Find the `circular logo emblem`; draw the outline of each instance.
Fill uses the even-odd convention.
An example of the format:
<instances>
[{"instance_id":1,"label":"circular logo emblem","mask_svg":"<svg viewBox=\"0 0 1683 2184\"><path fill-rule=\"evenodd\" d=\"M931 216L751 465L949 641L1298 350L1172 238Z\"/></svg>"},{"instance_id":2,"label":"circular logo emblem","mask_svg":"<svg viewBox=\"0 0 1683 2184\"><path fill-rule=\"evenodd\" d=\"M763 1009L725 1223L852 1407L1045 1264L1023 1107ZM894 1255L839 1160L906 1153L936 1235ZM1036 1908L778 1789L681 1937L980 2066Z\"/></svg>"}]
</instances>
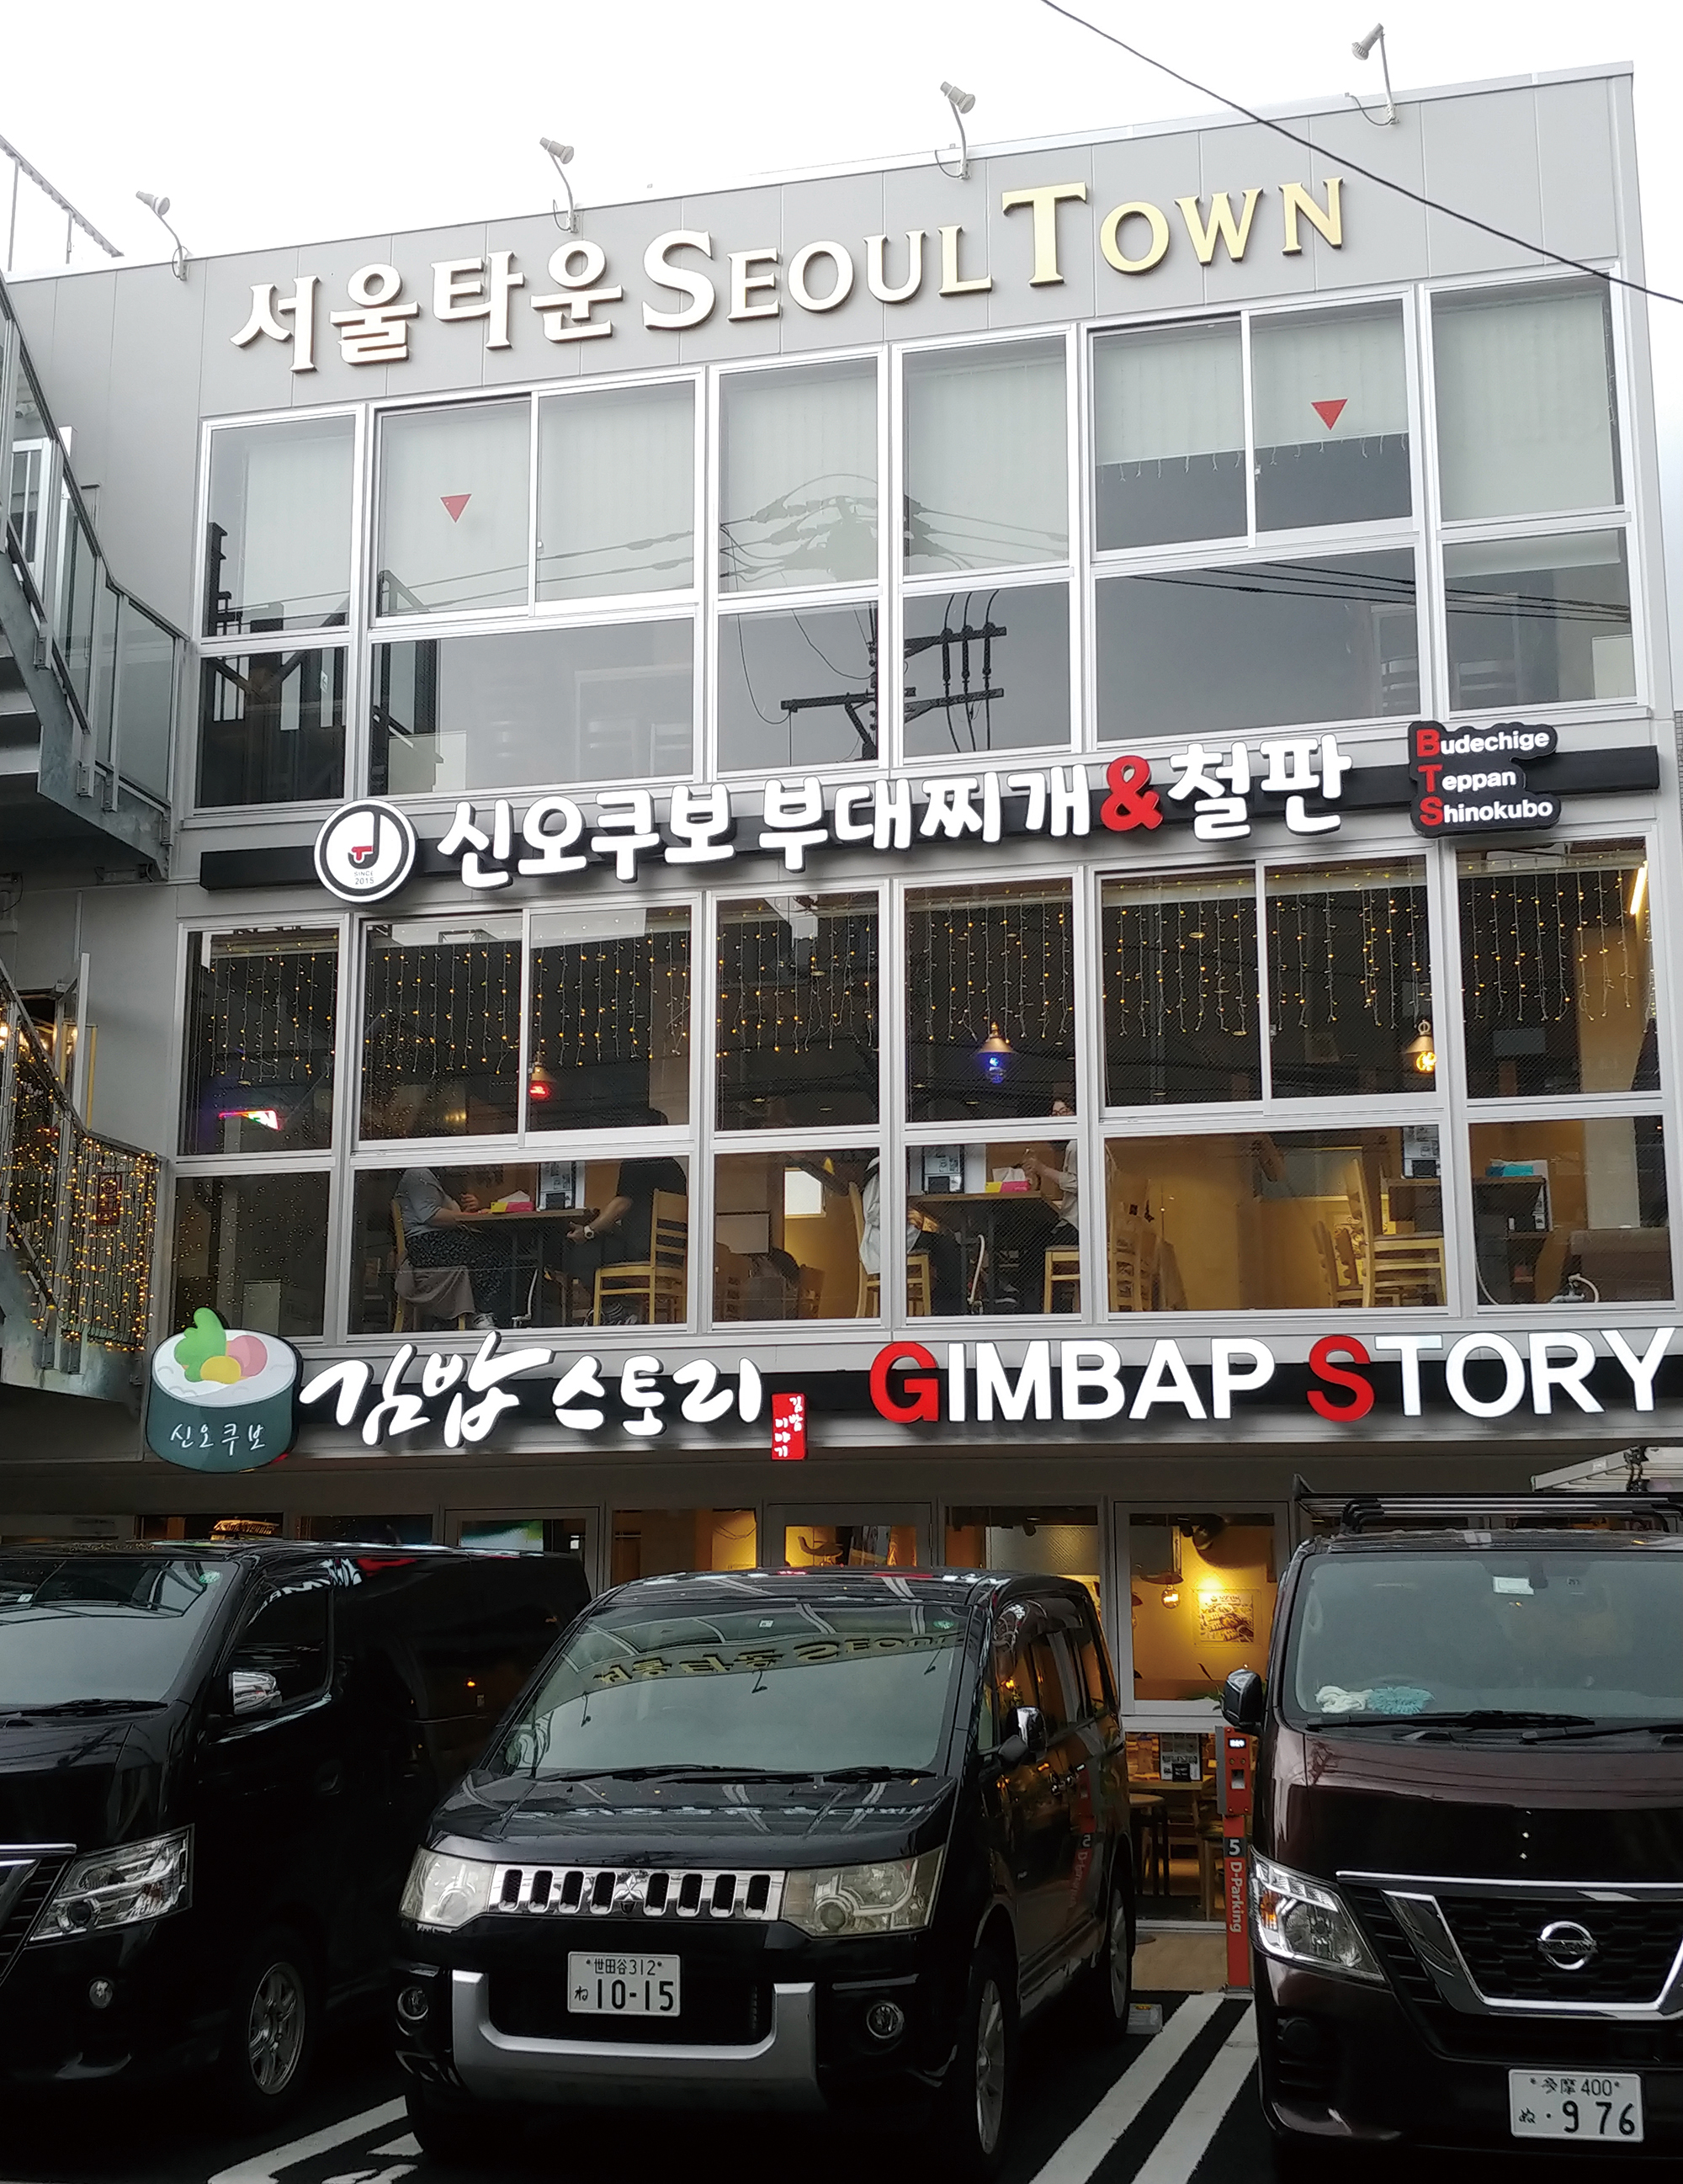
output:
<instances>
[{"instance_id":1,"label":"circular logo emblem","mask_svg":"<svg viewBox=\"0 0 1683 2184\"><path fill-rule=\"evenodd\" d=\"M322 824L315 847L315 867L323 886L341 900L353 903L376 902L394 893L410 875L417 851L416 834L410 821L400 811L386 802L371 800L343 806Z\"/></svg>"},{"instance_id":2,"label":"circular logo emblem","mask_svg":"<svg viewBox=\"0 0 1683 2184\"><path fill-rule=\"evenodd\" d=\"M1585 1970L1598 1950L1594 1936L1585 1927L1574 1921L1559 1920L1543 1927L1537 1938L1538 1951L1552 1966L1563 1972L1575 1972Z\"/></svg>"}]
</instances>

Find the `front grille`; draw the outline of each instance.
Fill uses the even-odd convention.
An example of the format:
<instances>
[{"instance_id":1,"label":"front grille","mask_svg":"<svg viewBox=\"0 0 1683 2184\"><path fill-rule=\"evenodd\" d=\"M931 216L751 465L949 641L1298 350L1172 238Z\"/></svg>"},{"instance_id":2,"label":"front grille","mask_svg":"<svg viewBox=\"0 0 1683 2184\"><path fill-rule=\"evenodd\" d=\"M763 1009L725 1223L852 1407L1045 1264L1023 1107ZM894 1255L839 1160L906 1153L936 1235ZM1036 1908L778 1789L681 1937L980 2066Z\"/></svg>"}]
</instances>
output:
<instances>
[{"instance_id":1,"label":"front grille","mask_svg":"<svg viewBox=\"0 0 1683 2184\"><path fill-rule=\"evenodd\" d=\"M48 1900L67 1862L62 1858L48 1858L37 1862L0 1927L0 1981L3 1981Z\"/></svg>"},{"instance_id":2,"label":"front grille","mask_svg":"<svg viewBox=\"0 0 1683 2184\"><path fill-rule=\"evenodd\" d=\"M780 1872L750 1869L630 1869L507 1865L498 1868L493 1884L491 1910L495 1914L572 1918L610 1916L767 1923L779 1917L785 1876Z\"/></svg>"},{"instance_id":3,"label":"front grille","mask_svg":"<svg viewBox=\"0 0 1683 2184\"><path fill-rule=\"evenodd\" d=\"M1346 1897L1372 1942L1393 1987L1405 2001L1423 2008L1439 2003L1435 1988L1380 1890L1360 1886L1346 1887Z\"/></svg>"},{"instance_id":4,"label":"front grille","mask_svg":"<svg viewBox=\"0 0 1683 2184\"><path fill-rule=\"evenodd\" d=\"M686 1963L681 1970L681 2009L674 2017L619 2017L569 2011L566 1981L554 1969L493 1971L489 1978L488 2009L492 2026L504 2035L532 2038L617 2043L726 2047L754 2045L765 2038L771 2030L772 1997L768 1984L738 1977L709 1974Z\"/></svg>"},{"instance_id":5,"label":"front grille","mask_svg":"<svg viewBox=\"0 0 1683 2184\"><path fill-rule=\"evenodd\" d=\"M1533 2001L1653 2003L1683 1943L1683 1904L1590 1903L1574 1899L1458 1897L1445 1894L1439 1900L1451 1931L1480 1992L1492 1998ZM1597 1949L1582 1970L1565 1972L1551 1964L1538 1948L1538 1936L1555 1921L1569 1921L1593 1935Z\"/></svg>"}]
</instances>

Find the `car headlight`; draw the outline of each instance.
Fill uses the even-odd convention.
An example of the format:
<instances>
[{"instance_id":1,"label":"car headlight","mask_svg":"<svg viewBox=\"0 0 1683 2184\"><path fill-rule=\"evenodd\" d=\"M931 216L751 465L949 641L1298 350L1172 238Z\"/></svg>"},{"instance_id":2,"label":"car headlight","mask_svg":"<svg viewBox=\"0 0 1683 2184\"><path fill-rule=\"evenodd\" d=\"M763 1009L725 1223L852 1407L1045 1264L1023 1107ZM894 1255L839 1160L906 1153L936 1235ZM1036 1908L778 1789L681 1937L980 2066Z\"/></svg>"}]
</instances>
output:
<instances>
[{"instance_id":1,"label":"car headlight","mask_svg":"<svg viewBox=\"0 0 1683 2184\"><path fill-rule=\"evenodd\" d=\"M781 1915L809 1934L822 1936L859 1936L917 1930L927 1925L933 1911L943 1853L939 1848L917 1858L829 1869L792 1871L786 1876Z\"/></svg>"},{"instance_id":2,"label":"car headlight","mask_svg":"<svg viewBox=\"0 0 1683 2184\"><path fill-rule=\"evenodd\" d=\"M492 1864L423 1849L416 1851L401 1900L400 1916L421 1926L445 1930L459 1929L488 1908L494 1867Z\"/></svg>"},{"instance_id":3,"label":"car headlight","mask_svg":"<svg viewBox=\"0 0 1683 2184\"><path fill-rule=\"evenodd\" d=\"M1251 1883L1253 1932L1259 1948L1278 1960L1371 1981L1381 1981L1384 1976L1366 1942L1340 1896L1324 1885L1252 1853Z\"/></svg>"},{"instance_id":4,"label":"car headlight","mask_svg":"<svg viewBox=\"0 0 1683 2184\"><path fill-rule=\"evenodd\" d=\"M75 1858L60 1880L31 1938L36 1941L72 1936L160 1917L177 1908L187 1898L190 1875L190 1830L185 1830Z\"/></svg>"}]
</instances>

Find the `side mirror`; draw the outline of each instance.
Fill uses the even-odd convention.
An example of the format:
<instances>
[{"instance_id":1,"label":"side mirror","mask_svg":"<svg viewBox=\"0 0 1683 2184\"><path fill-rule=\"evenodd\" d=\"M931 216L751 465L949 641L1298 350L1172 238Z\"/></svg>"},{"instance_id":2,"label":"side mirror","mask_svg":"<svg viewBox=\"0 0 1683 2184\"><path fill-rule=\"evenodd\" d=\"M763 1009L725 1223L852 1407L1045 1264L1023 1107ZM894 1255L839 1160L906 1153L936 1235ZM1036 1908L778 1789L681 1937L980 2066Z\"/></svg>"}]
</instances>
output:
<instances>
[{"instance_id":1,"label":"side mirror","mask_svg":"<svg viewBox=\"0 0 1683 2184\"><path fill-rule=\"evenodd\" d=\"M1250 1668L1240 1667L1232 1671L1224 1681L1221 1701L1223 1718L1229 1726L1247 1735L1259 1734L1263 1725L1266 1708L1266 1686L1263 1678Z\"/></svg>"},{"instance_id":2,"label":"side mirror","mask_svg":"<svg viewBox=\"0 0 1683 2184\"><path fill-rule=\"evenodd\" d=\"M237 1718L269 1710L280 1703L281 1694L278 1680L273 1674L264 1670L234 1669L228 1674L228 1690L231 1711Z\"/></svg>"},{"instance_id":3,"label":"side mirror","mask_svg":"<svg viewBox=\"0 0 1683 2184\"><path fill-rule=\"evenodd\" d=\"M1012 1710L1012 1728L1000 1747L1000 1757L1005 1763L1014 1768L1027 1759L1042 1758L1048 1749L1049 1741L1044 1713L1038 1707L1021 1707Z\"/></svg>"}]
</instances>

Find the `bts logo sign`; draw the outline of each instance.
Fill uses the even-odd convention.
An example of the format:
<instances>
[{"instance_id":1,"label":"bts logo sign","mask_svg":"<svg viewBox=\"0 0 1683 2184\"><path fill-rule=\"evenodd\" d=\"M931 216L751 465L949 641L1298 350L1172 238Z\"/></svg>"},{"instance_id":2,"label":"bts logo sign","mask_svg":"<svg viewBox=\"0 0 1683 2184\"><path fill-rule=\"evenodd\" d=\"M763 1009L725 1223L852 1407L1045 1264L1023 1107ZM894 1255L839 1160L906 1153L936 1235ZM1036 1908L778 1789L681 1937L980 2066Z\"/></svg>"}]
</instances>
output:
<instances>
[{"instance_id":1,"label":"bts logo sign","mask_svg":"<svg viewBox=\"0 0 1683 2184\"><path fill-rule=\"evenodd\" d=\"M1410 776L1415 792L1410 816L1416 831L1425 836L1552 828L1561 816L1559 796L1531 790L1522 760L1551 758L1558 746L1554 727L1505 722L1486 728L1452 731L1435 722L1416 722L1409 729Z\"/></svg>"}]
</instances>

